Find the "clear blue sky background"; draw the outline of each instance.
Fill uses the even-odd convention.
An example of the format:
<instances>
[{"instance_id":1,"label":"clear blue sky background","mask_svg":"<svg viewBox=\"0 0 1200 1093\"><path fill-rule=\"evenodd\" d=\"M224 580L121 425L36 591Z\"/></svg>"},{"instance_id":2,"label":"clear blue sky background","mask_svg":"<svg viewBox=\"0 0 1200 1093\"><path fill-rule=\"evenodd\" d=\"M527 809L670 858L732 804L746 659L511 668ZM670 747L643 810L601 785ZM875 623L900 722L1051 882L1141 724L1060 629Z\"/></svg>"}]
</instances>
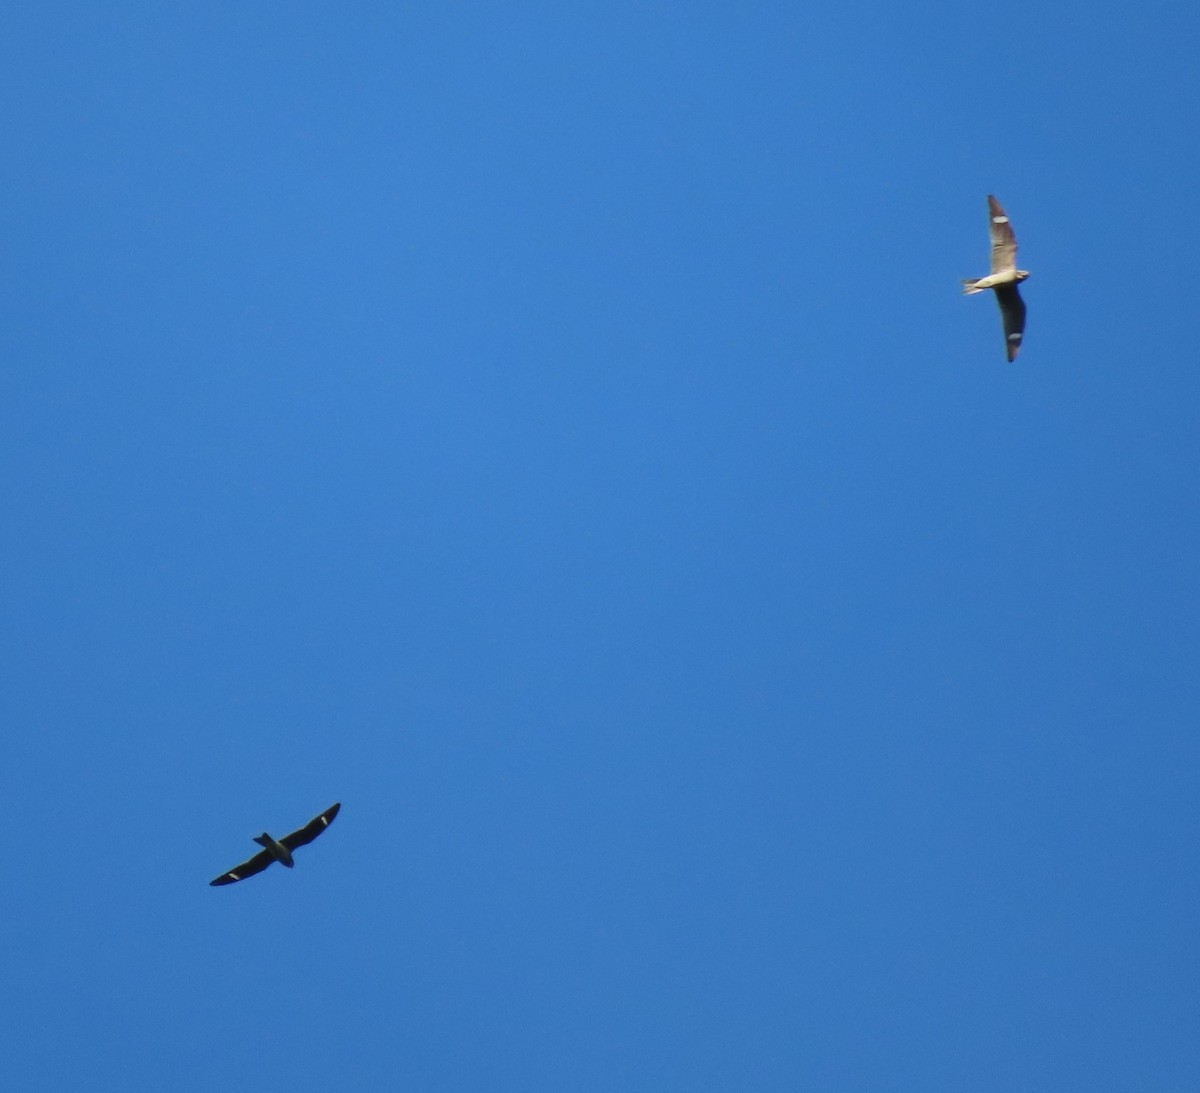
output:
<instances>
[{"instance_id":1,"label":"clear blue sky background","mask_svg":"<svg viewBox=\"0 0 1200 1093\"><path fill-rule=\"evenodd\" d=\"M45 0L8 11L0 43L3 148L0 370L0 785L6 820L0 1066L12 1091L623 1090L1196 1090L1200 1085L1197 913L1198 375L1195 267L1199 20L1195 3L833 3L89 4ZM958 280L987 271L986 193L1007 205L1030 270L1026 348L1009 367L993 299L961 297ZM296 865L220 890L209 879L338 799L342 816Z\"/></svg>"}]
</instances>

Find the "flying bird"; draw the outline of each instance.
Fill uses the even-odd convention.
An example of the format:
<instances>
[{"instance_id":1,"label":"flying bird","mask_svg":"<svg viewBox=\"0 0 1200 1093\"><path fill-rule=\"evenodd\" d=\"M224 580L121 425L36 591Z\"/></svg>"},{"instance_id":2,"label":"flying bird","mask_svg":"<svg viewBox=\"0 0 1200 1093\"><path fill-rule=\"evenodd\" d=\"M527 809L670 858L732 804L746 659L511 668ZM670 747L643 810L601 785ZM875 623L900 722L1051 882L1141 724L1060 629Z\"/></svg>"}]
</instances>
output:
<instances>
[{"instance_id":1,"label":"flying bird","mask_svg":"<svg viewBox=\"0 0 1200 1093\"><path fill-rule=\"evenodd\" d=\"M1017 242L1008 217L994 196L988 195L991 254L991 274L983 278L963 281L964 294L974 294L989 288L994 289L1001 313L1008 361L1013 362L1021 345L1025 324L1026 308L1016 285L1030 276L1030 272L1016 268Z\"/></svg>"},{"instance_id":2,"label":"flying bird","mask_svg":"<svg viewBox=\"0 0 1200 1093\"><path fill-rule=\"evenodd\" d=\"M340 803L336 803L302 827L277 841L265 832L252 840L265 848L256 855L210 882L210 886L220 886L234 883L263 871L275 860L289 868L294 866L293 851L311 842L330 825L340 810Z\"/></svg>"}]
</instances>

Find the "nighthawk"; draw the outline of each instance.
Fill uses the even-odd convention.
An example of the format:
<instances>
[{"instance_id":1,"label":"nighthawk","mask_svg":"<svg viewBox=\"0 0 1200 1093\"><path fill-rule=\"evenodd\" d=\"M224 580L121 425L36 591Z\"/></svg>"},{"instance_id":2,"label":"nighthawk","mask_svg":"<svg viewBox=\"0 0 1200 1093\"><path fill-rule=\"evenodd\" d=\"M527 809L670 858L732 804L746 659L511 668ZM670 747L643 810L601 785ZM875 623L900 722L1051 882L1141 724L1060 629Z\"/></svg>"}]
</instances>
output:
<instances>
[{"instance_id":1,"label":"nighthawk","mask_svg":"<svg viewBox=\"0 0 1200 1093\"><path fill-rule=\"evenodd\" d=\"M1017 289L1018 283L1029 277L1030 272L1016 268L1017 242L1008 217L994 196L988 195L991 250L991 274L983 278L963 281L964 294L974 294L989 288L994 289L1001 313L1008 361L1014 360L1021 345L1025 324L1026 309Z\"/></svg>"},{"instance_id":2,"label":"nighthawk","mask_svg":"<svg viewBox=\"0 0 1200 1093\"><path fill-rule=\"evenodd\" d=\"M211 887L231 884L263 871L276 860L288 868L294 867L293 851L311 842L330 825L340 810L340 803L336 803L302 827L277 841L265 832L252 840L265 848L256 855L210 882Z\"/></svg>"}]
</instances>

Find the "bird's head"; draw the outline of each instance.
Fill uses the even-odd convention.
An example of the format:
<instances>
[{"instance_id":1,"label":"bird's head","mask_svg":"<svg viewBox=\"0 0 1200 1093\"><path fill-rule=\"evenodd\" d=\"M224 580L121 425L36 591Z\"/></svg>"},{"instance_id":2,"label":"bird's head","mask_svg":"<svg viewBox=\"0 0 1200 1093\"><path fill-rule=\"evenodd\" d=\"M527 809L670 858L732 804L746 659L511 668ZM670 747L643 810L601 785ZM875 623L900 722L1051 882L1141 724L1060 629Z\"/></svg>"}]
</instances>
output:
<instances>
[{"instance_id":1,"label":"bird's head","mask_svg":"<svg viewBox=\"0 0 1200 1093\"><path fill-rule=\"evenodd\" d=\"M1015 277L1017 282L1023 281L1030 276L1030 271L1020 270L1015 270Z\"/></svg>"}]
</instances>

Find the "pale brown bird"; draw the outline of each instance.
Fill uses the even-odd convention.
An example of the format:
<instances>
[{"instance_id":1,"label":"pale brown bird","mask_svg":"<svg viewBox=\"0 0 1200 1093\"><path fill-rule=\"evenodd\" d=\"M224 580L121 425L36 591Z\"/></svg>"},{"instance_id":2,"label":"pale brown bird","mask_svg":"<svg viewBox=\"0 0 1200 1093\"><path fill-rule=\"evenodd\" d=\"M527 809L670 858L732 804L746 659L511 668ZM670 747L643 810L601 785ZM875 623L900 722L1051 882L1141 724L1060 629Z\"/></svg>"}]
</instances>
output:
<instances>
[{"instance_id":1,"label":"pale brown bird","mask_svg":"<svg viewBox=\"0 0 1200 1093\"><path fill-rule=\"evenodd\" d=\"M1025 326L1026 308L1016 285L1030 276L1030 272L1016 268L1017 242L1008 217L994 196L988 195L991 248L991 274L983 278L963 281L964 294L974 294L989 288L994 289L1001 312L1006 345L1007 361L1013 362L1021 345Z\"/></svg>"}]
</instances>

